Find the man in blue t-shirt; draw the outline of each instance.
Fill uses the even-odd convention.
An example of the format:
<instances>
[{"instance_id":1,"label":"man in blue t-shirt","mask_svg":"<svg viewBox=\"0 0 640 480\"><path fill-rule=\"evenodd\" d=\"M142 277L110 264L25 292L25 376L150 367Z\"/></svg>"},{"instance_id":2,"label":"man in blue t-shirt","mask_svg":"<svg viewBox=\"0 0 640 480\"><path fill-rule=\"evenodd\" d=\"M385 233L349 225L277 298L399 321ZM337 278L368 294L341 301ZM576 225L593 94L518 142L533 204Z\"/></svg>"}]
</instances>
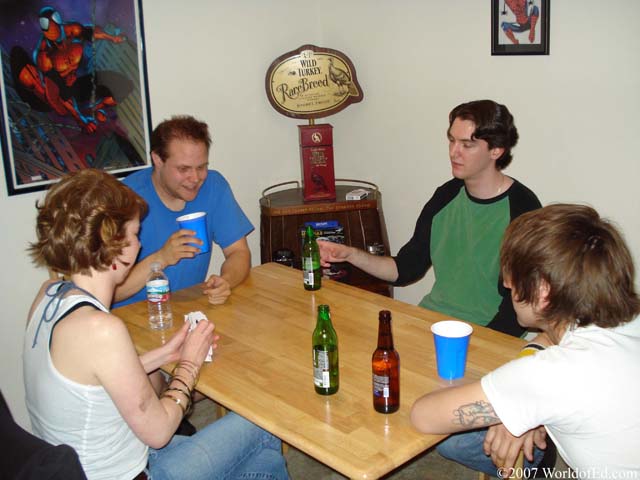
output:
<instances>
[{"instance_id":1,"label":"man in blue t-shirt","mask_svg":"<svg viewBox=\"0 0 640 480\"><path fill-rule=\"evenodd\" d=\"M125 281L116 290L114 308L145 299L145 284L152 262L159 262L169 279L172 291L188 287L205 281L211 258L211 250L201 254L199 248L190 244L202 242L194 237L194 230L179 229L176 219L182 215L202 211L207 213L206 219L209 238L221 248L225 258L220 269L220 275L211 275L203 285L203 292L212 304L223 304L229 296L232 289L246 278L251 266L251 256L246 237L254 228L236 201L228 183L218 171L208 169L208 158L211 139L207 124L189 116L176 116L159 124L151 134L151 153L153 168L142 169L128 176L123 182L146 200L149 206L148 214L141 222L140 238L141 246L138 262Z\"/></svg>"}]
</instances>

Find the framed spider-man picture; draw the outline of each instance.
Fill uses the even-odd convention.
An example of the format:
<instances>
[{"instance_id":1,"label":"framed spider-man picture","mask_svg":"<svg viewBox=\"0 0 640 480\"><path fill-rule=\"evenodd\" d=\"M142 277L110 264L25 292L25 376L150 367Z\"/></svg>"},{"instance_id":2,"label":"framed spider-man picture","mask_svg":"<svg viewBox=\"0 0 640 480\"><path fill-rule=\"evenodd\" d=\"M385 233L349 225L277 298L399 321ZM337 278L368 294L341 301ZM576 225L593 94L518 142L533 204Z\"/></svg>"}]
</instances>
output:
<instances>
[{"instance_id":1,"label":"framed spider-man picture","mask_svg":"<svg viewBox=\"0 0 640 480\"><path fill-rule=\"evenodd\" d=\"M550 0L491 0L491 55L549 55L549 12Z\"/></svg>"},{"instance_id":2,"label":"framed spider-man picture","mask_svg":"<svg viewBox=\"0 0 640 480\"><path fill-rule=\"evenodd\" d=\"M150 164L149 149L150 115L141 0L16 0L3 3L0 19L0 48L2 61L0 71L0 131L1 149L8 194L15 195L44 189L67 173L86 168L100 168L120 177Z\"/></svg>"}]
</instances>

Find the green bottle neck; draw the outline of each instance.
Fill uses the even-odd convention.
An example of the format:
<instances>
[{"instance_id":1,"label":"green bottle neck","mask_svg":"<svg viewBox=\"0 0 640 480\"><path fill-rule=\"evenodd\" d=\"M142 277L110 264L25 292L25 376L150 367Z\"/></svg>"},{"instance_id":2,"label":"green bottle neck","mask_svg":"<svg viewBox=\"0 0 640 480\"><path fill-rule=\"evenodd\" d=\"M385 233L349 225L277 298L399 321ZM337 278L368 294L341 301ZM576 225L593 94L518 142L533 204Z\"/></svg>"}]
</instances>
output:
<instances>
[{"instance_id":1,"label":"green bottle neck","mask_svg":"<svg viewBox=\"0 0 640 480\"><path fill-rule=\"evenodd\" d=\"M315 236L312 228L310 227L312 226L307 226L305 240L309 242L312 242L315 238Z\"/></svg>"},{"instance_id":2,"label":"green bottle neck","mask_svg":"<svg viewBox=\"0 0 640 480\"><path fill-rule=\"evenodd\" d=\"M318 308L317 325L323 327L332 327L330 315L330 311L328 306L321 306Z\"/></svg>"}]
</instances>

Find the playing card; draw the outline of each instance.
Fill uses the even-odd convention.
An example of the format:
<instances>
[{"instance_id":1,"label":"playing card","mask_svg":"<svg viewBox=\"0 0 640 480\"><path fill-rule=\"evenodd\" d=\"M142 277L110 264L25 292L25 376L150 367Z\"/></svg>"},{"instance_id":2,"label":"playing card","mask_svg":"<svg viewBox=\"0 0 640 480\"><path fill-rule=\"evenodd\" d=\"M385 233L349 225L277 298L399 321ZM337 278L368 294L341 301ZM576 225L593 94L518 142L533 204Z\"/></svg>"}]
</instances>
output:
<instances>
[{"instance_id":1,"label":"playing card","mask_svg":"<svg viewBox=\"0 0 640 480\"><path fill-rule=\"evenodd\" d=\"M185 322L190 322L189 332L193 330L196 326L199 321L204 320L209 320L204 313L200 311L195 311L184 315ZM210 346L209 351L205 359L205 362L211 362L213 355L213 348L214 347Z\"/></svg>"}]
</instances>

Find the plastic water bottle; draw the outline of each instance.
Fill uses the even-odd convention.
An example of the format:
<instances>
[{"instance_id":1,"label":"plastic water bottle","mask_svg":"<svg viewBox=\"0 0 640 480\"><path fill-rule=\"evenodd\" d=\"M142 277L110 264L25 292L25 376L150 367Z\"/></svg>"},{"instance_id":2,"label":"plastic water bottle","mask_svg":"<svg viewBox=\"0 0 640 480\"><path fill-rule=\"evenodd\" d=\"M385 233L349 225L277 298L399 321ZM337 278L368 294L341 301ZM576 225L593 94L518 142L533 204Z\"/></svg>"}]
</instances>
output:
<instances>
[{"instance_id":1,"label":"plastic water bottle","mask_svg":"<svg viewBox=\"0 0 640 480\"><path fill-rule=\"evenodd\" d=\"M151 265L151 271L146 283L147 301L148 299L149 322L151 329L158 330L163 330L172 326L172 315L170 303L170 291L169 280L162 270L160 262L153 262Z\"/></svg>"}]
</instances>

